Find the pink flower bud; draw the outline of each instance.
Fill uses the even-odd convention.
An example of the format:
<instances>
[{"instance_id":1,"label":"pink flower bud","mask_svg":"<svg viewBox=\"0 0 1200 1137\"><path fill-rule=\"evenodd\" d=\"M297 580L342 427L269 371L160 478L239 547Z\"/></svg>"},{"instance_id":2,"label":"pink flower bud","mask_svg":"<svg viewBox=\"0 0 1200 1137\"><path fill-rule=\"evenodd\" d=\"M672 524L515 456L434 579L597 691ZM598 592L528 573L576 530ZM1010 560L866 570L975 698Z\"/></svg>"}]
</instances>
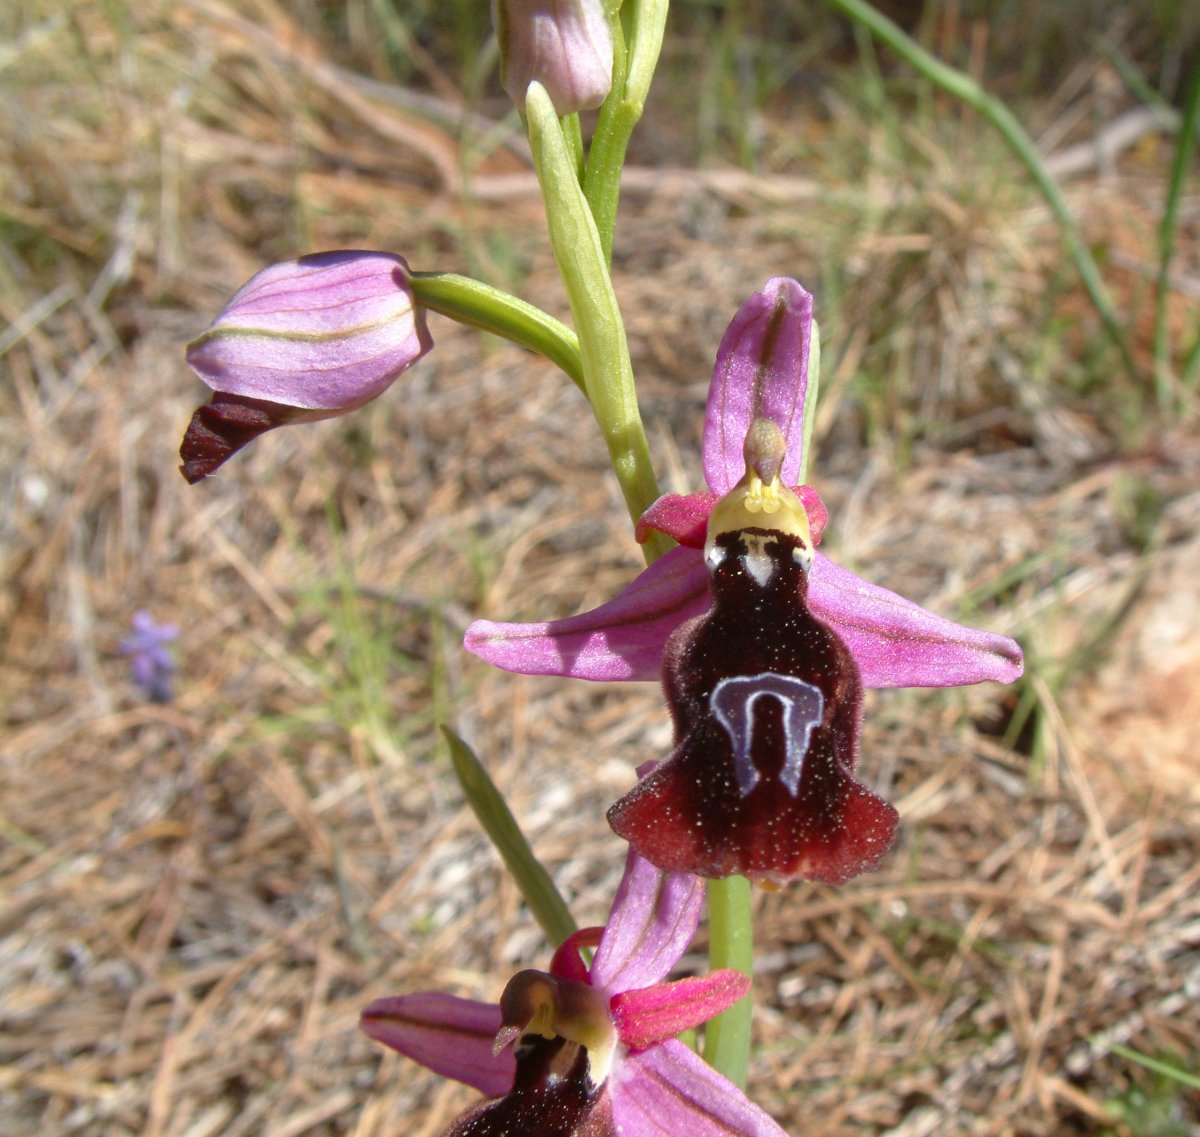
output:
<instances>
[{"instance_id":1,"label":"pink flower bud","mask_svg":"<svg viewBox=\"0 0 1200 1137\"><path fill-rule=\"evenodd\" d=\"M181 446L182 472L190 483L208 475L255 436L278 425L341 415L375 398L432 346L423 311L415 305L406 262L400 257L370 252L346 251L313 255L274 265L257 274L237 293L212 325L187 347L188 364L215 393L211 402L195 411Z\"/></svg>"},{"instance_id":2,"label":"pink flower bud","mask_svg":"<svg viewBox=\"0 0 1200 1137\"><path fill-rule=\"evenodd\" d=\"M531 82L540 82L546 89L559 116L600 106L612 87L613 43L602 0L496 0L493 13L501 52L501 84L520 109L524 110L526 93Z\"/></svg>"}]
</instances>

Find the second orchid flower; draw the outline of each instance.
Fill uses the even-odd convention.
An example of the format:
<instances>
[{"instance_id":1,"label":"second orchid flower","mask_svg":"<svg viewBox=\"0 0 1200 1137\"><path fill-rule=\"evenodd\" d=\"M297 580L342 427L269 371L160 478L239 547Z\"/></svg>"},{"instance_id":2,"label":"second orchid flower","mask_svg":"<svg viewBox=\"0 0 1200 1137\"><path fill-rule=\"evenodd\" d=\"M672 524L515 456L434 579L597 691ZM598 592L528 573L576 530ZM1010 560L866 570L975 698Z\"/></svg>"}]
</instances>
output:
<instances>
[{"instance_id":1,"label":"second orchid flower","mask_svg":"<svg viewBox=\"0 0 1200 1137\"><path fill-rule=\"evenodd\" d=\"M783 1129L674 1035L703 1023L745 995L751 984L746 976L729 970L664 982L695 936L703 899L703 882L683 874L663 873L631 851L606 927L578 932L558 948L548 973L526 970L511 978L497 1006L434 992L380 999L365 1010L361 1024L367 1035L441 1074L475 1087L490 1098L460 1118L446 1137L660 1137L665 1133L705 1137L786 1137ZM596 948L590 967L583 963L580 947Z\"/></svg>"}]
</instances>

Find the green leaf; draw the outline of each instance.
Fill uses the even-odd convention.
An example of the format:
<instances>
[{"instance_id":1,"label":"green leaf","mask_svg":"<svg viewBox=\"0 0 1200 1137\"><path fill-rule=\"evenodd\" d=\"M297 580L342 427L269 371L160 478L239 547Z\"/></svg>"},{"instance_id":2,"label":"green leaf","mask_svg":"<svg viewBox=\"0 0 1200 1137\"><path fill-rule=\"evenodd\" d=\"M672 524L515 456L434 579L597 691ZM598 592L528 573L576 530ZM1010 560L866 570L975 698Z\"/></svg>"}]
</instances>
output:
<instances>
[{"instance_id":1,"label":"green leaf","mask_svg":"<svg viewBox=\"0 0 1200 1137\"><path fill-rule=\"evenodd\" d=\"M443 724L441 729L449 747L454 770L469 805L510 872L532 913L552 944L557 947L577 930L575 923L549 875L536 857L503 797L470 747L451 729Z\"/></svg>"}]
</instances>

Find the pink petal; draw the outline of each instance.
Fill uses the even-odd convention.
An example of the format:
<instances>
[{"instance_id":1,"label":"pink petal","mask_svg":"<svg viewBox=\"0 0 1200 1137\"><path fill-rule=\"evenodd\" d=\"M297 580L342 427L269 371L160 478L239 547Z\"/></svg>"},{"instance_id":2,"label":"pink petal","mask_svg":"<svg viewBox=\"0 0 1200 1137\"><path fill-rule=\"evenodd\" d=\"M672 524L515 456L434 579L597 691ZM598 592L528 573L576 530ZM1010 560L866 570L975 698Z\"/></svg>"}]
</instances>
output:
<instances>
[{"instance_id":1,"label":"pink petal","mask_svg":"<svg viewBox=\"0 0 1200 1137\"><path fill-rule=\"evenodd\" d=\"M812 612L836 631L851 651L866 687L958 686L992 680L1011 683L1023 673L1022 649L1008 637L960 625L937 615L892 592L868 582L818 553L810 576L809 605Z\"/></svg>"},{"instance_id":2,"label":"pink petal","mask_svg":"<svg viewBox=\"0 0 1200 1137\"><path fill-rule=\"evenodd\" d=\"M535 623L501 623L479 619L469 626L463 642L468 650L497 667L520 674L557 675L599 681L654 680L660 677L663 647L672 630L687 619L706 611L709 605L708 573L698 552L680 547L671 550L648 568L612 600L591 611L560 620Z\"/></svg>"},{"instance_id":3,"label":"pink petal","mask_svg":"<svg viewBox=\"0 0 1200 1137\"><path fill-rule=\"evenodd\" d=\"M635 536L639 543L644 543L652 530L664 533L682 545L696 549L702 549L705 542L708 519L718 495L711 493L696 493L688 495L668 494L660 496L643 514L636 525Z\"/></svg>"},{"instance_id":4,"label":"pink petal","mask_svg":"<svg viewBox=\"0 0 1200 1137\"><path fill-rule=\"evenodd\" d=\"M639 1050L675 1037L684 1030L694 1028L723 1012L747 994L751 985L749 977L735 970L721 969L702 976L686 978L642 989L619 992L611 997L610 1007L621 1041L631 1049Z\"/></svg>"},{"instance_id":5,"label":"pink petal","mask_svg":"<svg viewBox=\"0 0 1200 1137\"><path fill-rule=\"evenodd\" d=\"M626 869L591 969L592 985L609 992L625 991L648 987L663 980L690 945L697 927L704 896L704 884L699 878L687 874L662 872L630 849L627 858Z\"/></svg>"},{"instance_id":6,"label":"pink petal","mask_svg":"<svg viewBox=\"0 0 1200 1137\"><path fill-rule=\"evenodd\" d=\"M781 478L788 486L798 481L803 458L803 427L813 303L811 295L791 278L775 277L743 304L726 331L719 348L707 403L703 441L704 469L709 488L718 494L728 493L745 473L744 444L751 421L757 417L772 419L780 428L788 445Z\"/></svg>"},{"instance_id":7,"label":"pink petal","mask_svg":"<svg viewBox=\"0 0 1200 1137\"><path fill-rule=\"evenodd\" d=\"M828 511L818 493L813 487L806 485L798 485L792 488L804 506L810 529L810 535L814 545L819 545L828 521Z\"/></svg>"},{"instance_id":8,"label":"pink petal","mask_svg":"<svg viewBox=\"0 0 1200 1137\"><path fill-rule=\"evenodd\" d=\"M623 1137L785 1137L785 1131L737 1088L683 1044L674 1040L626 1056L609 1080L613 1127Z\"/></svg>"},{"instance_id":9,"label":"pink petal","mask_svg":"<svg viewBox=\"0 0 1200 1137\"><path fill-rule=\"evenodd\" d=\"M477 1089L489 1098L505 1094L512 1088L516 1066L511 1049L493 1055L493 1041L502 1024L498 1006L434 992L375 1000L362 1014L359 1026L368 1036L418 1062L436 1073L453 1078Z\"/></svg>"}]
</instances>

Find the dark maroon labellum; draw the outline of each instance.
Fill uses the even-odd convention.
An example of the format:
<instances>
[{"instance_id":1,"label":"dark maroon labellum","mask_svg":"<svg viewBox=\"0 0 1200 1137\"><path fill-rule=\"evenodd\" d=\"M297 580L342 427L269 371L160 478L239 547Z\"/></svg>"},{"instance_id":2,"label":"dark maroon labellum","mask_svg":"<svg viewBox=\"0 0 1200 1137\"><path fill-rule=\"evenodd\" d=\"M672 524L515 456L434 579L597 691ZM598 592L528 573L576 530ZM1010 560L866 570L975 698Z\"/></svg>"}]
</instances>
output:
<instances>
[{"instance_id":1,"label":"dark maroon labellum","mask_svg":"<svg viewBox=\"0 0 1200 1137\"><path fill-rule=\"evenodd\" d=\"M861 709L861 686L857 667L841 639L808 611L806 565L811 552L800 537L764 527L719 534L708 556L714 607L706 614L677 629L666 646L663 683L675 726L674 752L608 811L612 828L658 867L713 877L741 874L763 881L810 880L837 884L876 867L892 842L898 818L894 808L854 780Z\"/></svg>"}]
</instances>

